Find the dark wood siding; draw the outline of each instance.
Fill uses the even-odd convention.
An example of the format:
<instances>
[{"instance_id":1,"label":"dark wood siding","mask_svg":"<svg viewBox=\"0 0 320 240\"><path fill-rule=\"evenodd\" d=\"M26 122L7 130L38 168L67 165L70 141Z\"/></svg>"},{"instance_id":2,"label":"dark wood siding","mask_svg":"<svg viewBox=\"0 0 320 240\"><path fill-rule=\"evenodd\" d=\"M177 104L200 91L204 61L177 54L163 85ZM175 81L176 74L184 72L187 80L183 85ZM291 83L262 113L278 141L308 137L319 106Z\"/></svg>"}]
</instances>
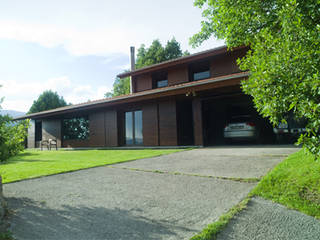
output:
<instances>
[{"instance_id":1,"label":"dark wood siding","mask_svg":"<svg viewBox=\"0 0 320 240\"><path fill-rule=\"evenodd\" d=\"M246 55L246 50L241 50L233 52L230 52L224 56L220 56L215 58L211 60L210 65L211 78L212 77L216 77L230 74L235 73L241 72L237 64L237 59L242 57Z\"/></svg>"},{"instance_id":2,"label":"dark wood siding","mask_svg":"<svg viewBox=\"0 0 320 240\"><path fill-rule=\"evenodd\" d=\"M57 146L60 147L61 147L61 120L57 119L59 120L43 120L42 123L42 140L55 139L57 140Z\"/></svg>"},{"instance_id":3,"label":"dark wood siding","mask_svg":"<svg viewBox=\"0 0 320 240\"><path fill-rule=\"evenodd\" d=\"M135 77L134 80L134 90L135 92L139 92L152 89L152 79L150 74L146 74L148 75L143 75Z\"/></svg>"},{"instance_id":4,"label":"dark wood siding","mask_svg":"<svg viewBox=\"0 0 320 240\"><path fill-rule=\"evenodd\" d=\"M160 141L160 145L163 146L174 146L178 144L177 141L177 131L176 110L176 104L175 100L169 100L167 101L159 102L159 125Z\"/></svg>"},{"instance_id":5,"label":"dark wood siding","mask_svg":"<svg viewBox=\"0 0 320 240\"><path fill-rule=\"evenodd\" d=\"M72 139L68 140L63 140L63 147L71 148L84 147L88 147L90 146L90 142L89 140L75 139Z\"/></svg>"},{"instance_id":6,"label":"dark wood siding","mask_svg":"<svg viewBox=\"0 0 320 240\"><path fill-rule=\"evenodd\" d=\"M96 112L98 113L93 113L89 115L89 132L90 146L93 147L101 147L105 146L105 137L104 116L104 112Z\"/></svg>"},{"instance_id":7,"label":"dark wood siding","mask_svg":"<svg viewBox=\"0 0 320 240\"><path fill-rule=\"evenodd\" d=\"M142 109L143 113L143 141L145 146L157 146L159 145L159 141L158 120L158 105L155 103L151 103L144 105Z\"/></svg>"},{"instance_id":8,"label":"dark wood siding","mask_svg":"<svg viewBox=\"0 0 320 240\"><path fill-rule=\"evenodd\" d=\"M189 81L188 76L188 67L184 65L184 66L179 67L171 69L168 70L168 85L170 86L187 82Z\"/></svg>"},{"instance_id":9,"label":"dark wood siding","mask_svg":"<svg viewBox=\"0 0 320 240\"><path fill-rule=\"evenodd\" d=\"M119 146L118 145L118 128L117 115L117 111L113 110L112 110L105 112L105 130L106 142L106 146L111 147Z\"/></svg>"}]
</instances>

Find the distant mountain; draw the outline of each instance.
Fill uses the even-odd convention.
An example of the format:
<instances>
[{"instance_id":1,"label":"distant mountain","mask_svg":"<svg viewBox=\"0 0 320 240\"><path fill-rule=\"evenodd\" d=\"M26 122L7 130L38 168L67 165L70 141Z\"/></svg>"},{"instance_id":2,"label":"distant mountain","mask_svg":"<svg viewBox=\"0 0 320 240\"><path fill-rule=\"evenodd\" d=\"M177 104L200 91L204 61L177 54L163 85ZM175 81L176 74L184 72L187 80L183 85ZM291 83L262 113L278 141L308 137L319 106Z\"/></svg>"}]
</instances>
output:
<instances>
[{"instance_id":1,"label":"distant mountain","mask_svg":"<svg viewBox=\"0 0 320 240\"><path fill-rule=\"evenodd\" d=\"M17 117L27 114L25 112L21 112L13 110L4 110L0 109L0 115L8 115L14 118Z\"/></svg>"}]
</instances>

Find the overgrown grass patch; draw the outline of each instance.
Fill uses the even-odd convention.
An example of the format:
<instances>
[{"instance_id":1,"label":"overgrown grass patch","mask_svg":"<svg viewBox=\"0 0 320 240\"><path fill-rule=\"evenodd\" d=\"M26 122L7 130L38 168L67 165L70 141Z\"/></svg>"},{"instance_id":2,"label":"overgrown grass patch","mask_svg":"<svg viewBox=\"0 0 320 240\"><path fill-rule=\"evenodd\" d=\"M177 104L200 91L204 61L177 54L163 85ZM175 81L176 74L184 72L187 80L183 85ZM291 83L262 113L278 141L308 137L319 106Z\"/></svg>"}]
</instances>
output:
<instances>
[{"instance_id":1,"label":"overgrown grass patch","mask_svg":"<svg viewBox=\"0 0 320 240\"><path fill-rule=\"evenodd\" d=\"M243 200L238 204L232 208L226 213L220 216L218 220L217 221L213 223L208 225L203 231L196 235L191 238L190 240L215 240L217 237L218 233L222 231L227 225L232 218L237 214L247 207L247 205L250 199L246 198Z\"/></svg>"},{"instance_id":2,"label":"overgrown grass patch","mask_svg":"<svg viewBox=\"0 0 320 240\"><path fill-rule=\"evenodd\" d=\"M176 152L184 150L182 149L144 149L142 150L69 150L49 151L27 150L14 157L10 158L7 162L0 163L0 175L2 175L3 183L7 183L21 180L66 172L89 168L93 167L106 165L135 160L143 158L153 157Z\"/></svg>"},{"instance_id":3,"label":"overgrown grass patch","mask_svg":"<svg viewBox=\"0 0 320 240\"><path fill-rule=\"evenodd\" d=\"M320 219L320 162L315 160L313 156L304 150L300 150L300 151L291 155L285 160L279 164L270 172L266 175L251 193L251 195L259 196L287 206L289 208L298 210L304 213Z\"/></svg>"}]
</instances>

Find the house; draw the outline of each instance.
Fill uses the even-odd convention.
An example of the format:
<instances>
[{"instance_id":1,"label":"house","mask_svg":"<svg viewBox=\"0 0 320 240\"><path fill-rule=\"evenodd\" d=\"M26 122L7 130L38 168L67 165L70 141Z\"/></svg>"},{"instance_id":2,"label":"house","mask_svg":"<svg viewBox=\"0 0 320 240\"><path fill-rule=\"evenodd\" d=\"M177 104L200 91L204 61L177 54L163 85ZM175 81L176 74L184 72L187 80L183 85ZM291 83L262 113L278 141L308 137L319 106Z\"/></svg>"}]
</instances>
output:
<instances>
[{"instance_id":1,"label":"house","mask_svg":"<svg viewBox=\"0 0 320 240\"><path fill-rule=\"evenodd\" d=\"M58 139L58 147L109 147L142 145L143 146L176 146L195 145L199 146L223 143L223 128L228 118L243 111L250 112L257 115L252 105L252 100L241 91L240 82L248 78L249 73L240 71L235 60L244 56L249 49L245 47L239 47L230 51L224 46L209 50L124 73L120 74L120 78L131 77L131 94L127 95L87 102L23 116L15 119L31 119L31 126L28 132L28 148L38 147L38 142L42 139L54 138ZM75 122L81 125L75 127Z\"/></svg>"}]
</instances>

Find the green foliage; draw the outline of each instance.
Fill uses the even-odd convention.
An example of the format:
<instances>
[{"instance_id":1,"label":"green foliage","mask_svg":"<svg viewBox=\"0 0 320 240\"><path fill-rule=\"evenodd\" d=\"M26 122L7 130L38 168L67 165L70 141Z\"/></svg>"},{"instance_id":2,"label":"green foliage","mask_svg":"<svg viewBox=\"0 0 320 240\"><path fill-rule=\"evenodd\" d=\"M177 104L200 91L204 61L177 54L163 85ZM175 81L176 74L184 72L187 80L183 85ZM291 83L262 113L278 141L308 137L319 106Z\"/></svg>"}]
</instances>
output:
<instances>
[{"instance_id":1,"label":"green foliage","mask_svg":"<svg viewBox=\"0 0 320 240\"><path fill-rule=\"evenodd\" d=\"M67 104L63 97L58 95L57 92L54 92L50 90L46 90L39 96L37 100L34 101L28 113L35 113L43 111L57 108L67 106Z\"/></svg>"},{"instance_id":2,"label":"green foliage","mask_svg":"<svg viewBox=\"0 0 320 240\"><path fill-rule=\"evenodd\" d=\"M291 155L285 160L275 167L272 171L267 174L252 192L251 195L256 195L282 204L290 208L295 209L320 219L320 162L316 162L311 154L301 149L299 152Z\"/></svg>"},{"instance_id":3,"label":"green foliage","mask_svg":"<svg viewBox=\"0 0 320 240\"><path fill-rule=\"evenodd\" d=\"M60 173L73 171L122 162L131 161L144 158L148 158L176 152L183 151L182 149L156 149L128 150L103 150L80 150L76 151L70 150L46 151L28 150L11 158L6 162L1 165L3 183L7 183L21 180Z\"/></svg>"},{"instance_id":4,"label":"green foliage","mask_svg":"<svg viewBox=\"0 0 320 240\"><path fill-rule=\"evenodd\" d=\"M78 118L64 119L62 124L63 132L63 138L64 140L77 139L81 139L83 140L88 139L89 135L89 122L88 117L80 117Z\"/></svg>"},{"instance_id":5,"label":"green foliage","mask_svg":"<svg viewBox=\"0 0 320 240\"><path fill-rule=\"evenodd\" d=\"M320 156L320 76L319 72L320 66L320 2L316 0L283 0L259 1L219 0L215 1L203 0L196 0L195 5L203 9L203 16L207 19L202 24L202 30L190 39L191 45L196 46L209 38L212 34L220 39L224 39L230 48L242 45L247 45L251 48L246 57L238 61L241 69L250 71L250 76L247 81L243 81L242 86L245 93L253 96L255 106L262 115L269 118L272 123L276 124L285 119L291 110L299 118L307 119L307 133L300 137L299 141L312 153L318 157Z\"/></svg>"},{"instance_id":6,"label":"green foliage","mask_svg":"<svg viewBox=\"0 0 320 240\"><path fill-rule=\"evenodd\" d=\"M117 77L113 85L113 91L111 92L107 92L105 95L106 98L109 98L117 96L129 94L130 92L130 79L129 77L123 78L122 79L118 77Z\"/></svg>"},{"instance_id":7,"label":"green foliage","mask_svg":"<svg viewBox=\"0 0 320 240\"><path fill-rule=\"evenodd\" d=\"M27 130L29 125L29 121L27 120L18 122L13 122L11 118L7 115L0 115L0 162L2 162L8 159L8 158L17 154L24 149L24 145L23 144L26 138L27 134ZM3 100L3 96L1 99L0 97L0 104L1 104ZM0 108L1 110L1 105Z\"/></svg>"},{"instance_id":8,"label":"green foliage","mask_svg":"<svg viewBox=\"0 0 320 240\"><path fill-rule=\"evenodd\" d=\"M27 130L29 125L29 121L27 120L18 122L18 123L12 121L12 120L9 116L5 115L5 116L0 115L0 162L7 160L8 158L17 154L21 151L24 150L24 144L23 144L26 138L27 134Z\"/></svg>"},{"instance_id":9,"label":"green foliage","mask_svg":"<svg viewBox=\"0 0 320 240\"><path fill-rule=\"evenodd\" d=\"M173 37L171 40L167 42L163 47L159 40L154 40L149 48L146 48L144 44L142 44L138 51L137 55L136 68L140 68L176 58L183 56L190 55L189 51L182 52L180 45ZM113 85L113 89L111 92L107 92L105 95L106 98L129 94L130 92L130 77L121 79L117 77ZM129 70L124 71L128 72Z\"/></svg>"},{"instance_id":10,"label":"green foliage","mask_svg":"<svg viewBox=\"0 0 320 240\"><path fill-rule=\"evenodd\" d=\"M136 69L140 68L158 63L176 58L181 57L184 55L189 55L189 52L186 51L183 53L180 46L180 42L179 44L174 37L171 40L167 42L165 46L162 46L162 45L158 39L154 40L149 48L146 48L144 44L138 49L136 65Z\"/></svg>"}]
</instances>

